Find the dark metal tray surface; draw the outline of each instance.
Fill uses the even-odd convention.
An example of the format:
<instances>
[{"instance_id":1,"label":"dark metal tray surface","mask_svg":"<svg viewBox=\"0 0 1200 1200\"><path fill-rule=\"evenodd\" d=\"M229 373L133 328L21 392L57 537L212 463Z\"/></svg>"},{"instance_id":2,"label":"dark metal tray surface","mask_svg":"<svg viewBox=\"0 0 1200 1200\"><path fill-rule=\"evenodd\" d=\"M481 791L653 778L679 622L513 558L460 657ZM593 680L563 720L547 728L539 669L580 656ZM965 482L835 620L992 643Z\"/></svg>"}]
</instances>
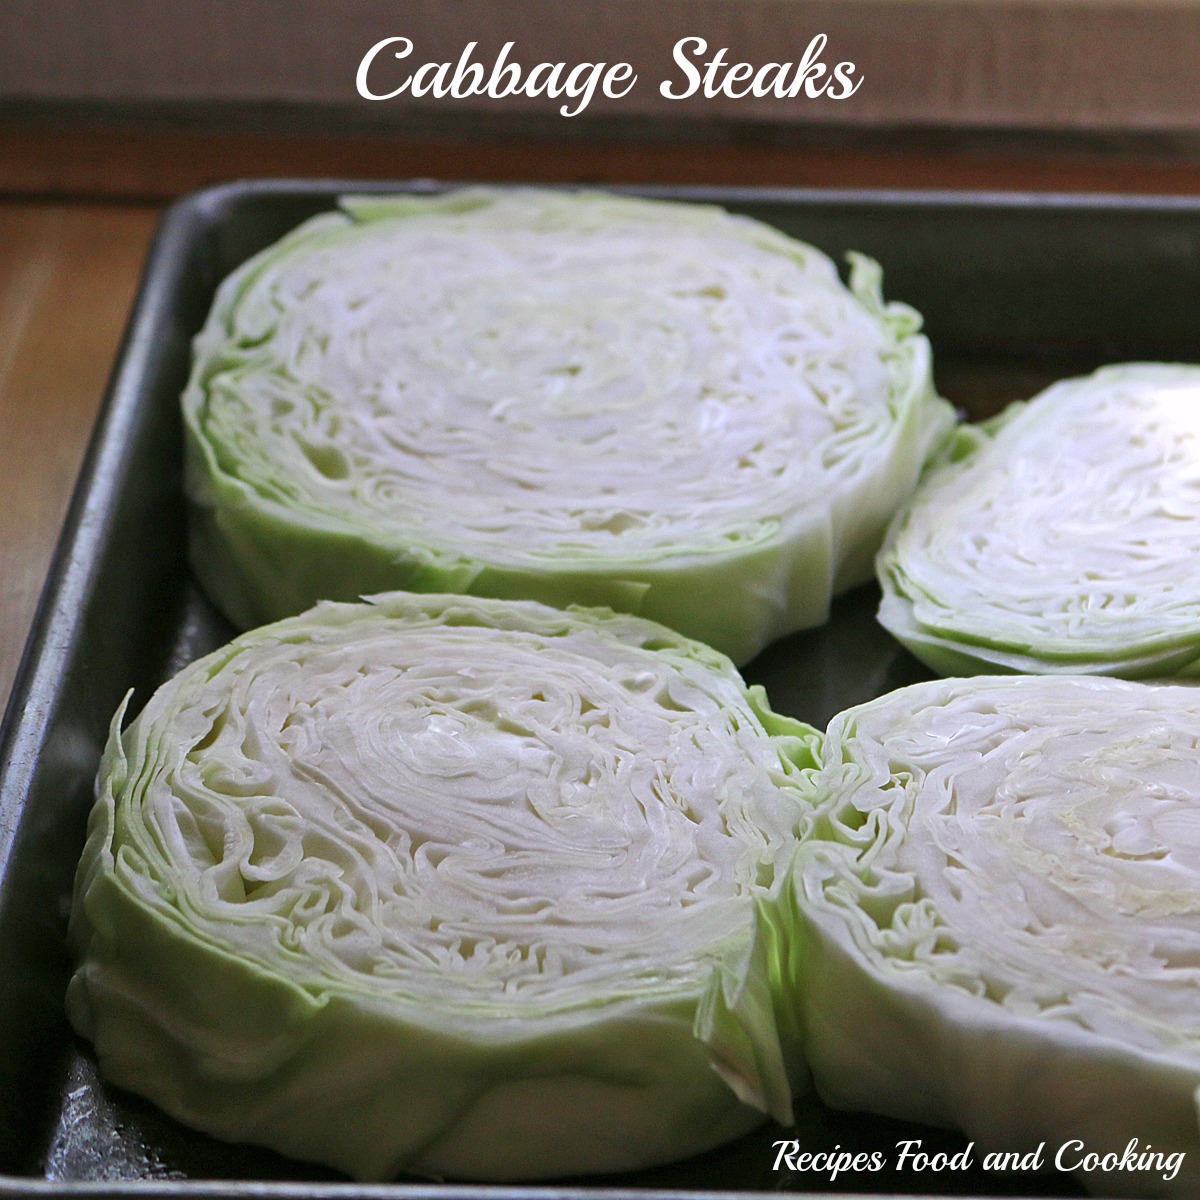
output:
<instances>
[{"instance_id":1,"label":"dark metal tray surface","mask_svg":"<svg viewBox=\"0 0 1200 1200\"><path fill-rule=\"evenodd\" d=\"M630 1176L568 1181L560 1186L490 1188L409 1182L366 1188L256 1149L225 1145L182 1128L151 1106L101 1083L87 1047L72 1036L63 1016L62 997L70 969L63 933L97 764L110 716L129 687L142 703L159 682L233 633L194 586L186 567L178 405L191 347L218 281L244 259L346 192L434 191L433 182L385 185L350 182L229 184L179 202L163 219L62 537L0 737L0 1195L134 1195L148 1197L361 1197L382 1200L621 1200L786 1191L814 1194L1071 1196L1082 1194L1066 1174L960 1171L820 1174L774 1170L774 1140L794 1136L811 1149L883 1150L892 1162L896 1142L919 1137L925 1150L961 1151L967 1142L952 1133L800 1103L795 1131L772 1127L690 1162ZM873 255L884 264L886 293L920 309L936 351L940 390L977 418L1058 378L1124 359L1200 359L1200 200L656 188L638 194L713 202L763 218L841 258L849 248ZM744 673L766 686L777 709L822 726L841 709L927 674L873 622L876 593L869 585L839 600L829 625L770 646Z\"/></svg>"}]
</instances>

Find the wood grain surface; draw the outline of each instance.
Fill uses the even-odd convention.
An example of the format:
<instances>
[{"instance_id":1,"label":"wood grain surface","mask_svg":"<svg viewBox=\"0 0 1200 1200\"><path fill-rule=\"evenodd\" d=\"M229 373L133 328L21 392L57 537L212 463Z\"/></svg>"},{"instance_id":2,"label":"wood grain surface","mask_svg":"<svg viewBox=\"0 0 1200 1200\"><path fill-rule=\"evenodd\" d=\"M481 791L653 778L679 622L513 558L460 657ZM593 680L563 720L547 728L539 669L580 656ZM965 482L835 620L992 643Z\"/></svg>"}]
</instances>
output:
<instances>
[{"instance_id":1,"label":"wood grain surface","mask_svg":"<svg viewBox=\"0 0 1200 1200\"><path fill-rule=\"evenodd\" d=\"M675 184L897 189L952 189L1181 194L1200 194L1200 153L1172 142L1066 143L1059 139L1005 137L988 140L889 137L881 134L848 138L832 133L790 144L746 137L710 141L607 137L574 139L482 131L476 138L356 132L339 134L222 127L174 128L131 121L102 125L93 114L89 119L0 119L0 195L159 202L231 179L280 178L403 179L426 177L455 181Z\"/></svg>"},{"instance_id":2,"label":"wood grain surface","mask_svg":"<svg viewBox=\"0 0 1200 1200\"><path fill-rule=\"evenodd\" d=\"M80 464L133 297L157 213L149 208L64 204L0 203L0 698L7 699Z\"/></svg>"}]
</instances>

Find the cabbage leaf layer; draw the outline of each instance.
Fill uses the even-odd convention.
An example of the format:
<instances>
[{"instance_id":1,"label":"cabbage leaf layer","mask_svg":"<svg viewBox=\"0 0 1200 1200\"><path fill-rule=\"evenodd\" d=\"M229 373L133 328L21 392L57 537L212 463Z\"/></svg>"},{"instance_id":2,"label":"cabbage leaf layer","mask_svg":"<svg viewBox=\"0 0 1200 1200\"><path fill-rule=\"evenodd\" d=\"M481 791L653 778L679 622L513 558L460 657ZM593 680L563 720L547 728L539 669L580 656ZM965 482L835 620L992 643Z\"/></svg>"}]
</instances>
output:
<instances>
[{"instance_id":1,"label":"cabbage leaf layer","mask_svg":"<svg viewBox=\"0 0 1200 1200\"><path fill-rule=\"evenodd\" d=\"M1089 1188L1102 1194L1195 1196L1200 1180L1200 692L1185 685L1156 685L1092 677L981 676L913 685L841 714L828 729L820 769L804 774L815 807L814 838L800 846L792 894L799 936L793 948L806 1052L818 1090L831 1104L963 1128L984 1150L1027 1151L1045 1141L1047 1165L1066 1146L1059 1167L1086 1167L1086 1155L1123 1154L1133 1141L1145 1167L1127 1170L1097 1161L1080 1172Z\"/></svg>"},{"instance_id":2,"label":"cabbage leaf layer","mask_svg":"<svg viewBox=\"0 0 1200 1200\"><path fill-rule=\"evenodd\" d=\"M601 194L479 188L426 197L349 197L250 260L223 283L201 335L184 401L194 569L221 607L242 628L298 612L315 602L399 588L608 606L654 618L744 661L774 637L825 621L832 594L867 579L886 524L953 418L933 388L929 347L913 309L881 301L879 266L855 256L848 289L826 255L764 224L714 208Z\"/></svg>"},{"instance_id":3,"label":"cabbage leaf layer","mask_svg":"<svg viewBox=\"0 0 1200 1200\"><path fill-rule=\"evenodd\" d=\"M803 810L795 780L817 743L815 731L773 713L723 656L646 620L599 610L557 611L536 603L394 593L360 604L331 604L244 635L164 684L125 731L115 719L78 877L71 930L79 964L67 997L74 1026L94 1042L103 1073L191 1125L226 1139L259 1143L372 1180L400 1173L507 1180L631 1168L685 1156L739 1135L769 1115L788 1120L792 1090L806 1082L796 1058L795 1018L778 994L783 936L775 903Z\"/></svg>"},{"instance_id":4,"label":"cabbage leaf layer","mask_svg":"<svg viewBox=\"0 0 1200 1200\"><path fill-rule=\"evenodd\" d=\"M943 460L931 468L890 529L877 566L884 593L879 612L880 622L927 664L944 675L1000 671L1114 675L1133 679L1200 675L1200 579L1194 567L1200 555L1200 366L1138 363L1107 367L1090 376L1059 382L1031 401L1017 403L983 426L963 426Z\"/></svg>"}]
</instances>

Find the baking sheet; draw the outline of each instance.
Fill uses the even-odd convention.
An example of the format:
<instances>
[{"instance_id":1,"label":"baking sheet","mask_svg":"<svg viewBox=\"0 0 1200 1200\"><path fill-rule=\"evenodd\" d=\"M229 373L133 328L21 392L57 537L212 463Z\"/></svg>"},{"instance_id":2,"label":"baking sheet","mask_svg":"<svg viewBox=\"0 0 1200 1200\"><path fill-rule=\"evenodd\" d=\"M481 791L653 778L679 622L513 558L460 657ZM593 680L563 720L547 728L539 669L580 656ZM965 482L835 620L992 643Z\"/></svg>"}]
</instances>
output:
<instances>
[{"instance_id":1,"label":"baking sheet","mask_svg":"<svg viewBox=\"0 0 1200 1200\"><path fill-rule=\"evenodd\" d=\"M217 282L238 263L347 191L430 190L435 184L377 185L348 182L233 185L190 196L165 217L71 509L0 739L0 1194L102 1194L315 1197L336 1194L415 1200L486 1195L501 1200L570 1196L602 1197L791 1191L813 1194L1066 1196L1083 1194L1060 1172L984 1174L976 1169L828 1175L775 1170L775 1140L795 1137L812 1149L882 1150L891 1164L898 1141L920 1138L925 1150L958 1153L968 1144L955 1135L801 1102L794 1131L771 1127L703 1157L651 1172L537 1188L451 1188L410 1182L369 1189L256 1149L228 1146L188 1131L140 1100L102 1085L88 1051L66 1027L60 1003L70 967L63 937L72 881L91 802L91 783L111 714L129 687L142 702L162 679L233 633L194 586L186 569L177 400L187 374L190 339L203 320ZM771 222L840 258L850 248L872 254L884 264L886 294L919 308L934 344L941 390L973 417L983 416L1055 379L1122 359L1200 360L1200 202L1187 199L878 194L656 188L638 194L718 202ZM777 709L822 726L839 709L928 675L873 622L876 592L868 585L840 599L828 626L777 642L746 668L747 679L765 684Z\"/></svg>"}]
</instances>

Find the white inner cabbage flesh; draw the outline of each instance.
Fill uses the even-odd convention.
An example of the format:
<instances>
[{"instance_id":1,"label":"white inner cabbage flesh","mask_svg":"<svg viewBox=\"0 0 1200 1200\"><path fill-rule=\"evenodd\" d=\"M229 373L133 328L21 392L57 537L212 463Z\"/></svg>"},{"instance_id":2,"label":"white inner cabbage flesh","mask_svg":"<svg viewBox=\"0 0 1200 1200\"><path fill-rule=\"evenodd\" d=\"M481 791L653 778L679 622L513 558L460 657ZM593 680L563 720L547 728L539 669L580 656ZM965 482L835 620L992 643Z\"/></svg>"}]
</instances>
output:
<instances>
[{"instance_id":1,"label":"white inner cabbage flesh","mask_svg":"<svg viewBox=\"0 0 1200 1200\"><path fill-rule=\"evenodd\" d=\"M487 1000L559 1007L594 1002L599 982L608 996L659 993L706 978L727 934L744 935L759 885L771 883L774 855L791 835L795 802L780 790L780 756L747 704L735 677L677 656L659 666L656 655L583 630L564 636L432 622L399 632L384 619L267 638L251 638L212 679L180 678L138 719L142 738L169 720L170 743L151 747L131 841L154 843L127 878L157 904L169 901L193 930L321 988L330 979L469 1005L474 990Z\"/></svg>"},{"instance_id":2,"label":"white inner cabbage flesh","mask_svg":"<svg viewBox=\"0 0 1200 1200\"><path fill-rule=\"evenodd\" d=\"M519 196L495 198L486 209L351 223L339 217L300 251L281 253L239 295L221 351L206 370L205 427L233 473L262 493L326 519L335 511L357 526L401 515L405 531L428 545L509 561L561 553L644 556L728 548L730 542L765 537L796 507L828 503L827 487L854 476L888 443L897 363L893 332L842 286L829 260L763 228L714 212L612 202L574 208L559 201L540 213Z\"/></svg>"},{"instance_id":3,"label":"white inner cabbage flesh","mask_svg":"<svg viewBox=\"0 0 1200 1200\"><path fill-rule=\"evenodd\" d=\"M1200 593L1192 565L1200 559L1200 369L1149 364L1111 369L1056 386L1013 417L962 469L953 466L933 475L923 487L888 551L916 619L929 628L994 645L1042 645L1075 656L1106 650L1124 653L1177 637L1180 623L1194 627L1200 617Z\"/></svg>"},{"instance_id":4,"label":"white inner cabbage flesh","mask_svg":"<svg viewBox=\"0 0 1200 1200\"><path fill-rule=\"evenodd\" d=\"M1149 1049L1177 1048L1200 1055L1200 694L1182 687L1158 688L1109 680L1016 679L978 688L954 683L918 686L859 710L852 724L834 735L851 743L864 783L848 789L832 817L839 840L868 849L860 861L861 879L842 878L825 884L827 897L851 911L862 905L853 927L881 968L901 976L914 974L988 998L1013 1013L1077 1026Z\"/></svg>"}]
</instances>

